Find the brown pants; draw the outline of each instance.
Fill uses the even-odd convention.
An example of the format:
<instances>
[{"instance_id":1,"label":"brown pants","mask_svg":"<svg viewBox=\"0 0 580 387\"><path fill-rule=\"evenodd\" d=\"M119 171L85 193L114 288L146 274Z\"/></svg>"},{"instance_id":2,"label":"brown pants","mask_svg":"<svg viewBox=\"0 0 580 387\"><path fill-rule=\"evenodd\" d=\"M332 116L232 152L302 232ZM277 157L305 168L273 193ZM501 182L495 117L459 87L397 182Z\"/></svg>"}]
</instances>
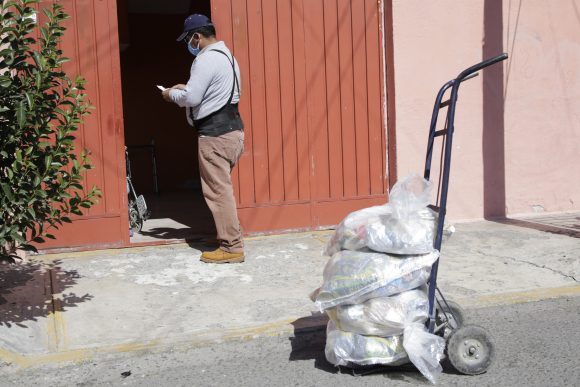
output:
<instances>
[{"instance_id":1,"label":"brown pants","mask_svg":"<svg viewBox=\"0 0 580 387\"><path fill-rule=\"evenodd\" d=\"M213 216L217 232L217 237L223 250L232 253L243 252L243 242L231 178L231 172L242 154L244 147L244 131L233 131L217 137L199 136L199 163L203 194L207 204Z\"/></svg>"}]
</instances>

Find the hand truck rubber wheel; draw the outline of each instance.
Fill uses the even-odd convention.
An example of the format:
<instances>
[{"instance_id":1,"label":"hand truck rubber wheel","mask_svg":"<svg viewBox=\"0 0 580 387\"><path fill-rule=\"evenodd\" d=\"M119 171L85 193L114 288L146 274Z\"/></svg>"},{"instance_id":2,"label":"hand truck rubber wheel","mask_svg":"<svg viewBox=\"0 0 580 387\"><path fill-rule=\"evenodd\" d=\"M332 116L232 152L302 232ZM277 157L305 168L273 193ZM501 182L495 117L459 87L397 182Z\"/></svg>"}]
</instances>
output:
<instances>
[{"instance_id":1,"label":"hand truck rubber wheel","mask_svg":"<svg viewBox=\"0 0 580 387\"><path fill-rule=\"evenodd\" d=\"M129 204L129 225L131 229L135 232L139 232L142 230L143 224L143 220L138 211L138 210L137 206L135 202L131 201Z\"/></svg>"},{"instance_id":2,"label":"hand truck rubber wheel","mask_svg":"<svg viewBox=\"0 0 580 387\"><path fill-rule=\"evenodd\" d=\"M447 352L449 360L452 366L459 372L466 375L478 375L486 372L491 365L495 357L495 349L489 333L482 327L475 325L464 325L451 333L447 345Z\"/></svg>"}]
</instances>

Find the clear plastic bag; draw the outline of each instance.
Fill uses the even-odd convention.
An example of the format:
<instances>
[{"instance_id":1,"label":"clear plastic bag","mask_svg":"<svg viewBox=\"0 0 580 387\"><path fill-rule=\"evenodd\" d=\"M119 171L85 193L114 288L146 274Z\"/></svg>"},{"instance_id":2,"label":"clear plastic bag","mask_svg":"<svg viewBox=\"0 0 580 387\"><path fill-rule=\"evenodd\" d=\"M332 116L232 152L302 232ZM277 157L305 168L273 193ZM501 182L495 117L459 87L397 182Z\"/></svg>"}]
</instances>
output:
<instances>
[{"instance_id":1,"label":"clear plastic bag","mask_svg":"<svg viewBox=\"0 0 580 387\"><path fill-rule=\"evenodd\" d=\"M379 364L393 366L404 364L410 361L430 382L435 384L442 370L440 363L444 355L445 345L445 340L439 336L429 333L423 324L415 323L407 325L403 335L398 335L386 337L366 336L339 330L333 322L329 321L327 328L327 335L325 351L326 359L332 364L337 366L370 365L375 365Z\"/></svg>"},{"instance_id":2,"label":"clear plastic bag","mask_svg":"<svg viewBox=\"0 0 580 387\"><path fill-rule=\"evenodd\" d=\"M392 214L392 209L389 204L366 208L353 212L346 216L343 220L337 227L333 235L327 244L324 251L324 255L331 256L341 250L360 250L367 247L367 226L380 221L380 216Z\"/></svg>"},{"instance_id":3,"label":"clear plastic bag","mask_svg":"<svg viewBox=\"0 0 580 387\"><path fill-rule=\"evenodd\" d=\"M413 213L421 210L425 208L429 205L432 187L432 183L418 174L412 174L397 182L393 187L389 195L391 205L393 208L393 215L398 218L403 218Z\"/></svg>"},{"instance_id":4,"label":"clear plastic bag","mask_svg":"<svg viewBox=\"0 0 580 387\"><path fill-rule=\"evenodd\" d=\"M418 175L411 175L398 182L393 188L390 195L390 202L384 205L371 207L351 213L340 223L332 237L326 245L324 254L331 256L341 250L360 250L368 248L374 251L401 255L424 254L433 251L433 244L437 228L438 214L427 207L430 201L431 183ZM444 237L448 237L454 230L452 226L445 225L444 230Z\"/></svg>"},{"instance_id":5,"label":"clear plastic bag","mask_svg":"<svg viewBox=\"0 0 580 387\"><path fill-rule=\"evenodd\" d=\"M367 247L374 251L395 254L401 254L405 255L414 254L423 254L433 251L433 245L436 233L438 216L436 212L428 208L423 209L410 213L401 218L394 216L394 214L379 216L377 221L368 224L366 228L365 242Z\"/></svg>"},{"instance_id":6,"label":"clear plastic bag","mask_svg":"<svg viewBox=\"0 0 580 387\"><path fill-rule=\"evenodd\" d=\"M321 311L338 305L351 304L358 304L372 298L389 296L422 286L428 281L431 267L440 254L436 251L424 255L410 256L393 256L386 254L344 250L333 255L326 265L323 274L323 284L313 295L315 303Z\"/></svg>"},{"instance_id":7,"label":"clear plastic bag","mask_svg":"<svg viewBox=\"0 0 580 387\"><path fill-rule=\"evenodd\" d=\"M351 305L341 305L325 310L329 317L339 330L366 335L380 336L384 337L402 334L405 326L411 323L423 323L427 320L429 306L426 286L389 297L373 298L361 304Z\"/></svg>"},{"instance_id":8,"label":"clear plastic bag","mask_svg":"<svg viewBox=\"0 0 580 387\"><path fill-rule=\"evenodd\" d=\"M378 364L391 365L398 365L406 363L409 361L403 346L403 340L401 335L382 338L383 337L366 336L339 330L332 321L329 321L327 328L327 335L325 351L326 359L331 363L337 366L349 366L353 364L362 365L374 365Z\"/></svg>"},{"instance_id":9,"label":"clear plastic bag","mask_svg":"<svg viewBox=\"0 0 580 387\"><path fill-rule=\"evenodd\" d=\"M445 347L445 340L441 337L428 332L424 324L416 323L412 323L405 326L404 333L403 346L410 360L414 365L431 383L435 384L442 371L442 367L440 363L444 355Z\"/></svg>"}]
</instances>

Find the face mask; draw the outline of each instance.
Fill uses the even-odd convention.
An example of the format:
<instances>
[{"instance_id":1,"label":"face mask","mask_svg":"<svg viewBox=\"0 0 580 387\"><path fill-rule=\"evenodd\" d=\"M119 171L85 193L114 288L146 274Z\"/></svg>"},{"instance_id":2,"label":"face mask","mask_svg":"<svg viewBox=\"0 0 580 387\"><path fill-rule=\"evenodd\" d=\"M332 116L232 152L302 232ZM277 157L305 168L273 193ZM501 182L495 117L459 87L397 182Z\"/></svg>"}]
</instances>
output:
<instances>
[{"instance_id":1,"label":"face mask","mask_svg":"<svg viewBox=\"0 0 580 387\"><path fill-rule=\"evenodd\" d=\"M193 35L190 40L188 42L187 46L188 50L193 56L197 56L199 54L200 50L199 46L199 42L198 41L197 48L193 48L190 44L193 38Z\"/></svg>"}]
</instances>

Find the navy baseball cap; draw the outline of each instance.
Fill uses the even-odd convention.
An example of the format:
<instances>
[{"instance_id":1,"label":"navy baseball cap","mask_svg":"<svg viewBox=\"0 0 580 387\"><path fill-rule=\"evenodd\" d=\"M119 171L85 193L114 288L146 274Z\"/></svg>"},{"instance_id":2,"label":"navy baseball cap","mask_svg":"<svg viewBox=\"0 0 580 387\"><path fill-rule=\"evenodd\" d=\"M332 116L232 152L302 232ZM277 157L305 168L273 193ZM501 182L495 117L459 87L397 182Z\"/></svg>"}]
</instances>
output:
<instances>
[{"instance_id":1,"label":"navy baseball cap","mask_svg":"<svg viewBox=\"0 0 580 387\"><path fill-rule=\"evenodd\" d=\"M184 25L184 29L181 35L177 39L177 41L181 41L193 30L197 29L201 27L209 26L213 25L211 21L207 16L200 14L193 14L185 19Z\"/></svg>"}]
</instances>

